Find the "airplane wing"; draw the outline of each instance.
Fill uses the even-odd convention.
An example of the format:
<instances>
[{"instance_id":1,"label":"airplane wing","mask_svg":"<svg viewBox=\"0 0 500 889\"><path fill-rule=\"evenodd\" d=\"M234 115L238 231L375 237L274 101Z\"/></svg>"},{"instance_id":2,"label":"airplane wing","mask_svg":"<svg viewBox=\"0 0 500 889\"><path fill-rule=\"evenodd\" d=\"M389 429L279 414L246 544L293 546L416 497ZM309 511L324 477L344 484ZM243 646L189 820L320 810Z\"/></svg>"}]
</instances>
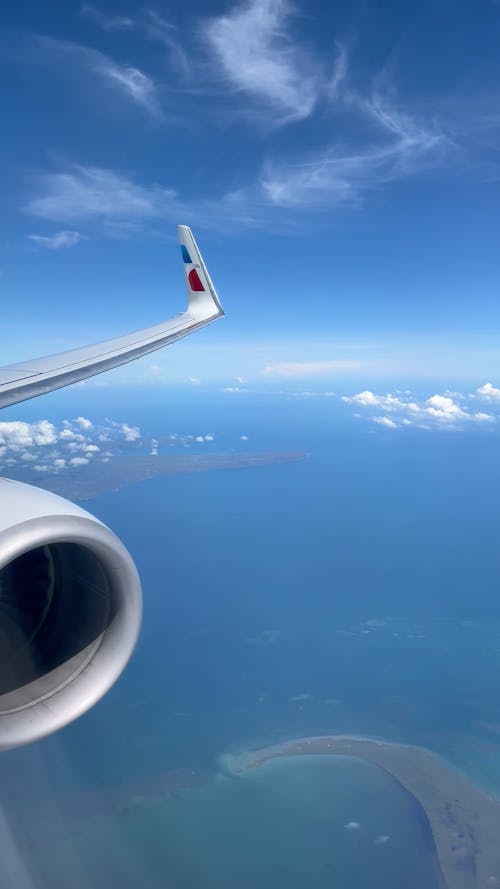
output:
<instances>
[{"instance_id":1,"label":"airplane wing","mask_svg":"<svg viewBox=\"0 0 500 889\"><path fill-rule=\"evenodd\" d=\"M222 307L190 228L181 224L178 228L188 295L188 310L154 326L92 345L41 358L0 367L0 407L5 407L63 387L132 361L188 335L224 315Z\"/></svg>"}]
</instances>

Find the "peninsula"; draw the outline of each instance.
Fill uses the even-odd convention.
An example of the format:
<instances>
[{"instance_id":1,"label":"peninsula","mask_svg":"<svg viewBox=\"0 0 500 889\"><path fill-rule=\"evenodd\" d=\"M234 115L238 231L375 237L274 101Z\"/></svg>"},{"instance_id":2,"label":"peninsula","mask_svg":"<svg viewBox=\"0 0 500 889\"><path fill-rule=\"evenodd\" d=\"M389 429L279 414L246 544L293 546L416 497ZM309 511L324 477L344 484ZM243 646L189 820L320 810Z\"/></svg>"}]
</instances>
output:
<instances>
[{"instance_id":1,"label":"peninsula","mask_svg":"<svg viewBox=\"0 0 500 889\"><path fill-rule=\"evenodd\" d=\"M427 815L434 839L441 868L448 889L500 889L500 801L474 785L461 773L436 755L423 748L386 742L368 738L333 735L327 736L300 738L238 754L228 754L223 757L223 764L231 772L235 773L259 767L273 758L303 755L344 755L358 757L375 764L389 773L419 802Z\"/></svg>"},{"instance_id":2,"label":"peninsula","mask_svg":"<svg viewBox=\"0 0 500 889\"><path fill-rule=\"evenodd\" d=\"M62 472L49 472L36 473L27 469L11 473L12 478L31 483L64 497L80 501L89 500L100 494L116 491L130 484L154 477L221 470L231 470L262 467L293 462L304 459L308 454L300 451L286 451L249 454L209 455L136 455L114 456L107 462L94 462L73 468L66 467Z\"/></svg>"}]
</instances>

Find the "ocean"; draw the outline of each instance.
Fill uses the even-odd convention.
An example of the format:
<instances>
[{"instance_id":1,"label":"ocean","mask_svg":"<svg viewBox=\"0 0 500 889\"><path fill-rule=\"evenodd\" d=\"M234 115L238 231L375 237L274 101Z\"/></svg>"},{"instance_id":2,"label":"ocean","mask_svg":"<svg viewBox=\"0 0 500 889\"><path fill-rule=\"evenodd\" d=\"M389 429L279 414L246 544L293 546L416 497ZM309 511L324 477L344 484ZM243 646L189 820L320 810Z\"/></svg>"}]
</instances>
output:
<instances>
[{"instance_id":1,"label":"ocean","mask_svg":"<svg viewBox=\"0 0 500 889\"><path fill-rule=\"evenodd\" d=\"M151 479L83 504L120 534L136 560L144 587L144 624L139 646L126 672L108 696L79 721L53 737L0 757L3 817L9 837L9 867L26 868L19 889L116 886L241 889L274 887L440 887L433 846L422 810L396 782L376 767L352 759L315 757L274 762L236 779L220 771L221 754L308 735L346 733L421 745L440 754L490 791L500 794L500 651L498 435L490 431L391 430L371 425L331 398L196 394L185 403L158 393L136 410L117 400L112 408L102 394L91 418L107 415L137 425L150 436L214 434L206 452L304 450L306 459L284 465Z\"/></svg>"}]
</instances>

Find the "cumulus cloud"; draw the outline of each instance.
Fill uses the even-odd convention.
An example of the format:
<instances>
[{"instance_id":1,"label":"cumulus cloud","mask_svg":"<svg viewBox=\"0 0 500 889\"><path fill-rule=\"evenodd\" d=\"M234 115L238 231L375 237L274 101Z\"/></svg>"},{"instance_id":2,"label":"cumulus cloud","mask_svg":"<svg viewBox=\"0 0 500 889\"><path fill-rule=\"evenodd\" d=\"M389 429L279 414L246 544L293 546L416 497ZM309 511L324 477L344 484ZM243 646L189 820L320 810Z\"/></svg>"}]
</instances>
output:
<instances>
[{"instance_id":1,"label":"cumulus cloud","mask_svg":"<svg viewBox=\"0 0 500 889\"><path fill-rule=\"evenodd\" d=\"M84 436L80 433L75 432L73 429L66 427L59 432L59 439L66 441L84 441Z\"/></svg>"},{"instance_id":2,"label":"cumulus cloud","mask_svg":"<svg viewBox=\"0 0 500 889\"><path fill-rule=\"evenodd\" d=\"M356 821L351 821L344 824L344 828L348 831L359 831L361 827L360 823Z\"/></svg>"},{"instance_id":3,"label":"cumulus cloud","mask_svg":"<svg viewBox=\"0 0 500 889\"><path fill-rule=\"evenodd\" d=\"M500 388L496 388L489 382L476 389L476 396L480 398L484 399L488 401L500 401Z\"/></svg>"},{"instance_id":4,"label":"cumulus cloud","mask_svg":"<svg viewBox=\"0 0 500 889\"><path fill-rule=\"evenodd\" d=\"M123 444L137 441L140 437L139 427L107 420L108 425L98 427L89 419L81 417L71 420L65 420L58 426L45 418L31 423L24 421L0 421L0 466L15 470L15 466L19 468L21 477L26 478L31 472L42 473L60 472L68 467L82 467L94 460L97 455L101 456L101 448L98 443L103 437L113 450L108 450L102 456L107 461L122 449Z\"/></svg>"},{"instance_id":5,"label":"cumulus cloud","mask_svg":"<svg viewBox=\"0 0 500 889\"><path fill-rule=\"evenodd\" d=\"M312 361L304 362L300 361L280 362L270 365L265 366L261 372L263 375L290 378L299 378L314 375L325 375L340 370L346 370L357 369L362 366L362 362L351 360L325 360L323 361Z\"/></svg>"},{"instance_id":6,"label":"cumulus cloud","mask_svg":"<svg viewBox=\"0 0 500 889\"><path fill-rule=\"evenodd\" d=\"M92 428L93 424L91 420L87 418L80 416L76 418L75 423L79 425L82 429L88 430Z\"/></svg>"},{"instance_id":7,"label":"cumulus cloud","mask_svg":"<svg viewBox=\"0 0 500 889\"><path fill-rule=\"evenodd\" d=\"M58 232L51 236L47 236L32 234L27 237L38 246L51 250L56 250L68 248L75 246L82 240L82 235L76 231L64 230Z\"/></svg>"},{"instance_id":8,"label":"cumulus cloud","mask_svg":"<svg viewBox=\"0 0 500 889\"><path fill-rule=\"evenodd\" d=\"M135 426L131 426L125 423L120 426L120 428L123 435L126 441L131 442L136 441L140 439L141 435L139 427Z\"/></svg>"},{"instance_id":9,"label":"cumulus cloud","mask_svg":"<svg viewBox=\"0 0 500 889\"><path fill-rule=\"evenodd\" d=\"M57 439L56 431L54 425L47 420L44 420L33 423L29 423L20 421L8 421L0 422L0 444L5 445L11 448L22 448L34 445L46 445L55 443Z\"/></svg>"},{"instance_id":10,"label":"cumulus cloud","mask_svg":"<svg viewBox=\"0 0 500 889\"><path fill-rule=\"evenodd\" d=\"M453 395L436 393L424 400L418 401L411 397L411 393L377 394L370 390L364 390L351 396L341 396L342 401L365 409L369 420L379 425L392 429L413 426L421 428L461 428L468 425L490 423L496 419L493 414L472 409L466 398L458 393ZM385 412L381 415L372 412L381 410Z\"/></svg>"}]
</instances>

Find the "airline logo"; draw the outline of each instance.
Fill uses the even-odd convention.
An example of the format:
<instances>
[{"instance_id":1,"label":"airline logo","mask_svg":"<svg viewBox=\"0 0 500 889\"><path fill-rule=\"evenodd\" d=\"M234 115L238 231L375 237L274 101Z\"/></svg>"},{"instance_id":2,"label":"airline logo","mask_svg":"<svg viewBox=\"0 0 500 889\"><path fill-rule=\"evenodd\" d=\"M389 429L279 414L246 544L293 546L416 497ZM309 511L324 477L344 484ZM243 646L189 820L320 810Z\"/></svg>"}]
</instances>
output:
<instances>
[{"instance_id":1,"label":"airline logo","mask_svg":"<svg viewBox=\"0 0 500 889\"><path fill-rule=\"evenodd\" d=\"M188 280L191 290L195 292L204 292L205 289L195 268L193 268L188 274ZM181 245L181 252L184 263L193 265L190 255L185 245Z\"/></svg>"}]
</instances>

